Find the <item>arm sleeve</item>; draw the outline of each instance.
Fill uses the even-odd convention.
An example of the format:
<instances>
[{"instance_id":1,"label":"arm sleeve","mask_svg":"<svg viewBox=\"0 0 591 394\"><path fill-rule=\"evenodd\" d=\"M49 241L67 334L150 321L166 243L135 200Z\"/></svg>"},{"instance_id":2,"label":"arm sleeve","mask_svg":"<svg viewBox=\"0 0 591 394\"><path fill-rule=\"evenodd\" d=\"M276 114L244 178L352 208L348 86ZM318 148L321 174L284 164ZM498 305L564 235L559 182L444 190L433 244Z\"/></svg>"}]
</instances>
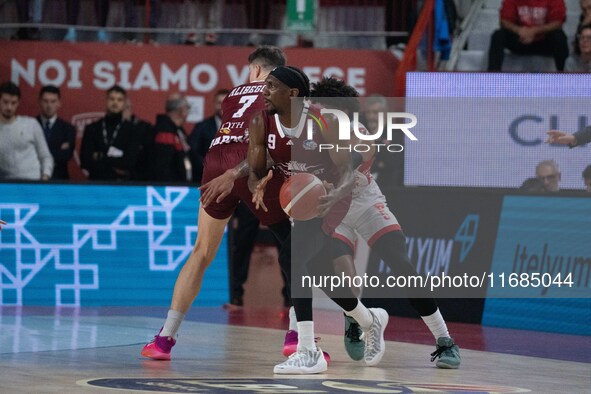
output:
<instances>
[{"instance_id":1,"label":"arm sleeve","mask_svg":"<svg viewBox=\"0 0 591 394\"><path fill-rule=\"evenodd\" d=\"M574 135L576 139L576 146L584 145L590 142L591 142L591 126L589 126L575 133L574 134Z\"/></svg>"},{"instance_id":2,"label":"arm sleeve","mask_svg":"<svg viewBox=\"0 0 591 394\"><path fill-rule=\"evenodd\" d=\"M72 158L75 147L75 141L76 133L75 129L71 124L67 123L62 123L65 131L64 138L60 143L60 149L55 152L55 160L59 162L66 162ZM62 149L61 146L62 144L67 142L69 147Z\"/></svg>"},{"instance_id":3,"label":"arm sleeve","mask_svg":"<svg viewBox=\"0 0 591 394\"><path fill-rule=\"evenodd\" d=\"M94 140L93 139L92 125L87 125L85 128L82 141L81 152L80 150L81 167L86 170L90 172L99 171L104 171L107 167L107 163L104 156L97 160L92 157L95 151L102 153L102 149L96 149Z\"/></svg>"},{"instance_id":4,"label":"arm sleeve","mask_svg":"<svg viewBox=\"0 0 591 394\"><path fill-rule=\"evenodd\" d=\"M500 19L506 20L515 24L519 24L519 20L517 11L517 7L514 0L503 0L502 6L500 12Z\"/></svg>"},{"instance_id":5,"label":"arm sleeve","mask_svg":"<svg viewBox=\"0 0 591 394\"><path fill-rule=\"evenodd\" d=\"M35 142L35 148L40 162L41 168L41 172L40 176L43 175L50 177L52 176L54 164L53 158L49 149L42 129L37 120L33 119L30 124L33 129L34 138Z\"/></svg>"},{"instance_id":6,"label":"arm sleeve","mask_svg":"<svg viewBox=\"0 0 591 394\"><path fill-rule=\"evenodd\" d=\"M566 11L565 2L562 0L554 0L550 2L548 12L547 23L554 22L564 22L566 19Z\"/></svg>"}]
</instances>

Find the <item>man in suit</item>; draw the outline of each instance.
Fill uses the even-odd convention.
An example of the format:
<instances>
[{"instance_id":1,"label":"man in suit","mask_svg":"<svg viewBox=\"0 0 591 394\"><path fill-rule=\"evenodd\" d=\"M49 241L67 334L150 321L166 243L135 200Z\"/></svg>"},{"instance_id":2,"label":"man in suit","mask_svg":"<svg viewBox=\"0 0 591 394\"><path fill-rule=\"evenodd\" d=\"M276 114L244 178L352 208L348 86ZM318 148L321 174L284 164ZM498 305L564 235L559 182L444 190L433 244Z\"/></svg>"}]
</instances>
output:
<instances>
[{"instance_id":1,"label":"man in suit","mask_svg":"<svg viewBox=\"0 0 591 394\"><path fill-rule=\"evenodd\" d=\"M69 179L68 168L68 162L72 158L75 147L76 130L73 125L58 117L58 112L61 106L61 93L59 87L48 85L41 88L39 95L40 114L36 118L44 132L46 140L54 161L54 167L52 179Z\"/></svg>"},{"instance_id":2,"label":"man in suit","mask_svg":"<svg viewBox=\"0 0 591 394\"><path fill-rule=\"evenodd\" d=\"M80 156L81 160L81 167L88 172L90 180L129 180L135 167L140 150L140 139L135 131L133 123L124 119L122 114L127 96L127 92L121 86L115 85L107 90L106 102L107 106L106 116L85 127Z\"/></svg>"},{"instance_id":3,"label":"man in suit","mask_svg":"<svg viewBox=\"0 0 591 394\"><path fill-rule=\"evenodd\" d=\"M214 114L195 125L192 132L188 138L188 142L191 148L191 157L193 172L193 180L200 185L203 173L203 163L205 156L216 133L219 129L221 125L221 106L224 99L230 92L226 89L221 89L216 92L214 100Z\"/></svg>"}]
</instances>

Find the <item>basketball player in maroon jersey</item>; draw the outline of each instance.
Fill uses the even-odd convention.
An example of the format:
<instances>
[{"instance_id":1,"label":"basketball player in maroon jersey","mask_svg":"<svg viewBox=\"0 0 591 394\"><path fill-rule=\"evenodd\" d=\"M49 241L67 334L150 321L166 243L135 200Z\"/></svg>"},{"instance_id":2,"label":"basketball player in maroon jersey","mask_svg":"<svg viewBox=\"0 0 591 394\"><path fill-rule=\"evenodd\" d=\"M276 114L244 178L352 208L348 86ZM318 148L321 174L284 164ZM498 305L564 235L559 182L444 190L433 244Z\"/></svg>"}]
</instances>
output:
<instances>
[{"instance_id":1,"label":"basketball player in maroon jersey","mask_svg":"<svg viewBox=\"0 0 591 394\"><path fill-rule=\"evenodd\" d=\"M354 247L359 236L364 239L371 248L378 253L379 258L389 264L395 276L410 277L417 273L408 256L405 236L399 223L388 207L386 198L373 178L370 171L375 158L376 151L375 146L353 158L355 170L355 183L351 205L345 218L335 230L333 237L337 239L337 245L334 249L333 261L338 267L336 272L343 271L351 277L356 275L353 259ZM431 332L436 342L436 351L431 354L431 361L437 360L437 367L447 369L455 369L459 367L461 360L459 348L451 337L444 319L431 292L420 286L413 289L408 289L405 295ZM332 78L325 78L314 84L311 94L311 99L328 108L335 108L344 112L351 118L359 111L358 93L353 87L346 85L343 81ZM352 317L346 316L345 348L352 359L357 360L363 358L363 342L359 340L360 328ZM362 125L358 126L362 133L367 130Z\"/></svg>"},{"instance_id":2,"label":"basketball player in maroon jersey","mask_svg":"<svg viewBox=\"0 0 591 394\"><path fill-rule=\"evenodd\" d=\"M310 140L304 130L310 109L309 104L302 100L296 101L297 108L292 111L291 98L309 96L309 81L305 74L295 67L277 67L268 75L263 92L266 110L252 118L249 128L250 134L248 161L250 167L249 184L257 208L267 210L265 199L268 193L274 193L269 186L275 175L267 170L267 151L285 178L299 172L310 172L330 185L328 194L320 199L320 217L309 221L294 221L294 227L288 239L283 245L281 254L290 254L292 261L291 284L301 283L301 278L309 273L320 274L335 274L330 258L331 252L332 234L349 209L353 182L350 153L342 151L331 150L331 154L318 152L314 149L321 143L338 144L336 119L326 117L328 130L316 130ZM286 361L275 366L274 374L300 374L321 373L328 369L320 348L315 345L312 312L312 288L301 287L299 295L294 294L292 286L292 301L297 319L298 343L297 350ZM361 325L365 342L364 358L367 365L377 365L383 356L385 346L383 334L388 321L388 313L381 308L367 309L353 294L349 288L336 293L323 289L344 311ZM291 254L291 248L298 253Z\"/></svg>"},{"instance_id":3,"label":"basketball player in maroon jersey","mask_svg":"<svg viewBox=\"0 0 591 394\"><path fill-rule=\"evenodd\" d=\"M267 185L274 191L265 198L264 203L270 209L255 211L252 201L252 195L248 188L246 176L237 180L231 192L225 198L200 206L198 217L198 232L195 246L179 274L174 289L171 305L164 325L153 341L144 346L141 353L145 357L170 361L171 349L175 344L177 331L191 305L199 293L205 271L213 259L221 243L225 228L240 200L244 201L256 214L262 224L268 225L281 244L286 240L291 228L290 222L280 206L278 192L282 182L279 176ZM213 140L205 159L203 180L204 184L217 177L235 172L248 174L248 169L245 161L248 148L248 127L251 116L264 108L264 101L261 93L265 85L264 80L270 71L285 64L284 53L277 47L259 47L249 57L249 83L233 88L222 104L222 123L217 135Z\"/></svg>"}]
</instances>

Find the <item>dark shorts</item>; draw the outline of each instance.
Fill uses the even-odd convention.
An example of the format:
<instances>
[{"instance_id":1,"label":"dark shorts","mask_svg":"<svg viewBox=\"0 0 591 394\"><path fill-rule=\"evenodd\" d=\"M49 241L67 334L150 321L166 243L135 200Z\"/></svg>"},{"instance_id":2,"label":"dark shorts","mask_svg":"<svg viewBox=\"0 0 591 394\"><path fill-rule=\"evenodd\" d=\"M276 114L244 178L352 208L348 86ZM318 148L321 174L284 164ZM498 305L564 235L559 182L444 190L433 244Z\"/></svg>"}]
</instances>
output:
<instances>
[{"instance_id":1,"label":"dark shorts","mask_svg":"<svg viewBox=\"0 0 591 394\"><path fill-rule=\"evenodd\" d=\"M279 200L279 191L283 182L281 175L275 172L272 180L267 184L264 201L268 209L268 213L261 209L257 210L252 202L252 194L248 188L248 177L244 177L236 181L231 193L220 203L213 202L204 210L211 216L216 219L225 219L231 216L234 212L240 200L244 202L260 221L264 225L272 225L288 218L281 206ZM206 154L204 162L204 169L202 182L203 184L221 175L227 170L233 168L246 159L248 144L242 143L234 143L230 144L223 144L215 146Z\"/></svg>"}]
</instances>

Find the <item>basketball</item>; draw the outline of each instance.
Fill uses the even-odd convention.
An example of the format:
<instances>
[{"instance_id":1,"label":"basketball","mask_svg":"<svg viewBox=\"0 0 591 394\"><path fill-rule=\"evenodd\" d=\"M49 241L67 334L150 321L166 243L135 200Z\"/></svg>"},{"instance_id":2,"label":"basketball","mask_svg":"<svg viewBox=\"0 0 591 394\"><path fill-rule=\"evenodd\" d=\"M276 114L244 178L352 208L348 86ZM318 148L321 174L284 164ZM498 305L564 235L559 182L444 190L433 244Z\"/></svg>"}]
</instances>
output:
<instances>
[{"instance_id":1,"label":"basketball","mask_svg":"<svg viewBox=\"0 0 591 394\"><path fill-rule=\"evenodd\" d=\"M321 180L312 174L304 173L300 173L291 176L284 182L280 190L280 202L283 209L289 216L296 220L305 221L312 219L318 216L318 198L326 195L326 190Z\"/></svg>"}]
</instances>

